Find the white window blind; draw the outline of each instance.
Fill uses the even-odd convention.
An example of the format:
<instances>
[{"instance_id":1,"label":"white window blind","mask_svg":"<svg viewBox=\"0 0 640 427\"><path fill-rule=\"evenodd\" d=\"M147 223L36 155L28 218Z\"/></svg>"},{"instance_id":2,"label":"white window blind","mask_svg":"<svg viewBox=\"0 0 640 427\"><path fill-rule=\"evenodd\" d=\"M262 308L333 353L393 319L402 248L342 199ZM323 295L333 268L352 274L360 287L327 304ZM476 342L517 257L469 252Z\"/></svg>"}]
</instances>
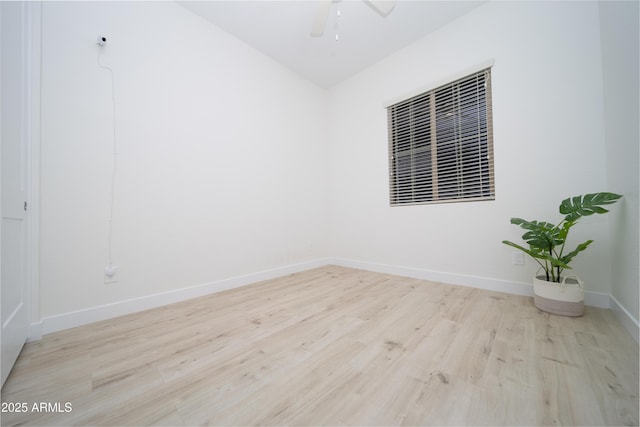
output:
<instances>
[{"instance_id":1,"label":"white window blind","mask_svg":"<svg viewBox=\"0 0 640 427\"><path fill-rule=\"evenodd\" d=\"M445 85L389 106L388 115L390 178L390 201L392 206L399 205L456 201L491 200L495 197L494 187L490 67Z\"/></svg>"}]
</instances>

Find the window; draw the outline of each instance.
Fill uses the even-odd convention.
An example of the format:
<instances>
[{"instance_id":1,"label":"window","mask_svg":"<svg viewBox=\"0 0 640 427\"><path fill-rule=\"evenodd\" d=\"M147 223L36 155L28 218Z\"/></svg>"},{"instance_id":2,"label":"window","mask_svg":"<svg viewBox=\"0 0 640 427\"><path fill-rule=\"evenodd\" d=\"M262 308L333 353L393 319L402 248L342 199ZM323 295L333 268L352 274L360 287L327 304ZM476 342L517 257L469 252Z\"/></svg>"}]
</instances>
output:
<instances>
[{"instance_id":1,"label":"window","mask_svg":"<svg viewBox=\"0 0 640 427\"><path fill-rule=\"evenodd\" d=\"M437 203L456 201L493 200L495 196L493 164L491 94L490 67L474 74L392 105L388 107L389 156L390 170L390 201L392 206L412 204Z\"/></svg>"}]
</instances>

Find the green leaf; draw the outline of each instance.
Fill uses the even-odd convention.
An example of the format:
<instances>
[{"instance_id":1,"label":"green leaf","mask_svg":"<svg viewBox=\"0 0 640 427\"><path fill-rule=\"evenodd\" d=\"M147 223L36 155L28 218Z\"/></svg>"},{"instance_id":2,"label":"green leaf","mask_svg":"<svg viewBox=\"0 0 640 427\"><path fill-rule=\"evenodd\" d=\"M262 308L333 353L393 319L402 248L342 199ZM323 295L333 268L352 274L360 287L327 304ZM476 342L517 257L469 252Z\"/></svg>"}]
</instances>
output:
<instances>
[{"instance_id":1,"label":"green leaf","mask_svg":"<svg viewBox=\"0 0 640 427\"><path fill-rule=\"evenodd\" d=\"M574 250L560 258L560 261L566 264L567 264L579 253L585 250L593 241L594 240L589 240L585 242L578 245Z\"/></svg>"},{"instance_id":2,"label":"green leaf","mask_svg":"<svg viewBox=\"0 0 640 427\"><path fill-rule=\"evenodd\" d=\"M530 221L520 218L512 218L510 223L518 225L527 231L522 235L522 239L536 252L552 250L555 246L562 244L564 240L560 238L560 230L553 224L546 222Z\"/></svg>"},{"instance_id":3,"label":"green leaf","mask_svg":"<svg viewBox=\"0 0 640 427\"><path fill-rule=\"evenodd\" d=\"M564 220L574 222L584 216L589 216L595 214L602 214L609 211L601 206L605 205L609 205L617 202L622 196L614 193L606 192L601 192L599 193L592 193L581 196L576 196L563 200L560 205L559 210L561 214L565 215Z\"/></svg>"},{"instance_id":4,"label":"green leaf","mask_svg":"<svg viewBox=\"0 0 640 427\"><path fill-rule=\"evenodd\" d=\"M521 228L529 230L551 230L556 227L555 225L547 222L530 221L520 218L511 218L511 224L519 225Z\"/></svg>"},{"instance_id":5,"label":"green leaf","mask_svg":"<svg viewBox=\"0 0 640 427\"><path fill-rule=\"evenodd\" d=\"M563 241L563 243L566 239L568 235L570 228L576 223L573 221L566 221L562 223L562 227L559 230L558 235L558 239Z\"/></svg>"},{"instance_id":6,"label":"green leaf","mask_svg":"<svg viewBox=\"0 0 640 427\"><path fill-rule=\"evenodd\" d=\"M567 262L564 262L564 258L563 256L560 260L554 257L547 254L546 253L544 259L550 262L553 266L554 267L559 267L562 269L571 269Z\"/></svg>"},{"instance_id":7,"label":"green leaf","mask_svg":"<svg viewBox=\"0 0 640 427\"><path fill-rule=\"evenodd\" d=\"M510 241L504 240L503 239L502 243L520 250L526 253L532 257L534 258L541 259L545 259L545 254L540 252L535 251L524 247Z\"/></svg>"},{"instance_id":8,"label":"green leaf","mask_svg":"<svg viewBox=\"0 0 640 427\"><path fill-rule=\"evenodd\" d=\"M540 250L549 250L556 246L556 240L551 235L541 232L527 232L522 237L524 241L531 247Z\"/></svg>"}]
</instances>

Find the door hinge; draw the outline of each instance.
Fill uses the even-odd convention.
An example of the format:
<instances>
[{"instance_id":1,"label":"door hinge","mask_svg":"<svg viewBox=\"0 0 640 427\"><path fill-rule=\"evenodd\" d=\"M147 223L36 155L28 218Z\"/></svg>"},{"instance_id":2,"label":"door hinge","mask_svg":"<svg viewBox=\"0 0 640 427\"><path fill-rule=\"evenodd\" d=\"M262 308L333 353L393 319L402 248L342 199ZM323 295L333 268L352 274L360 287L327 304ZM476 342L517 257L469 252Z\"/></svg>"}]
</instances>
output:
<instances>
[{"instance_id":1,"label":"door hinge","mask_svg":"<svg viewBox=\"0 0 640 427\"><path fill-rule=\"evenodd\" d=\"M24 211L27 211L27 203L25 200L24 205Z\"/></svg>"}]
</instances>

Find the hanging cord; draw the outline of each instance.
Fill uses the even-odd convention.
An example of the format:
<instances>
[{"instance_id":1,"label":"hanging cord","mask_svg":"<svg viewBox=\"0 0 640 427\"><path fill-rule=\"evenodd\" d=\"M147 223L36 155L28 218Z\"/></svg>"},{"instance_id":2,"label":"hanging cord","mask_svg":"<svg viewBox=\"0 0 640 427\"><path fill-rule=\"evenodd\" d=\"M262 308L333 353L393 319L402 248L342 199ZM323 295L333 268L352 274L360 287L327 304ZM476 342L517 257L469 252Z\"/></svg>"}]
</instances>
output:
<instances>
[{"instance_id":1,"label":"hanging cord","mask_svg":"<svg viewBox=\"0 0 640 427\"><path fill-rule=\"evenodd\" d=\"M114 77L114 73L112 68L101 63L101 55L104 48L100 46L98 51L97 62L98 67L109 71L111 83L112 113L113 145L113 163L111 181L110 201L108 225L108 266L113 268L112 259L112 239L113 223L114 201L116 177L117 165L117 149L116 126L116 103Z\"/></svg>"}]
</instances>

